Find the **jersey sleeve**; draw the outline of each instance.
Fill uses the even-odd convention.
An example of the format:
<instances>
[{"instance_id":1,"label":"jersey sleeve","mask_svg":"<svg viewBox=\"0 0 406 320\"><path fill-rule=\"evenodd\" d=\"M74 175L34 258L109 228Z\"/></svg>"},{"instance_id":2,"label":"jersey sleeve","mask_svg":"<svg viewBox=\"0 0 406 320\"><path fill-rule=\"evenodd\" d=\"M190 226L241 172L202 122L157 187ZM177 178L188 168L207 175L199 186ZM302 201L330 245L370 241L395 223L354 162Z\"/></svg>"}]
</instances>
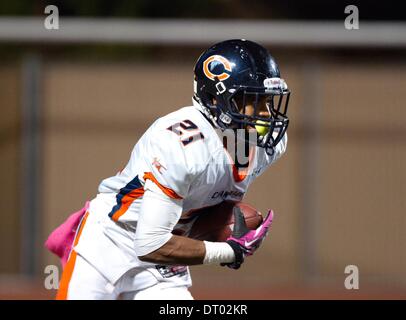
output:
<instances>
[{"instance_id":1,"label":"jersey sleeve","mask_svg":"<svg viewBox=\"0 0 406 320\"><path fill-rule=\"evenodd\" d=\"M137 256L143 256L156 250L163 246L172 236L172 231L181 216L182 210L183 200L168 198L161 192L156 184L150 180L147 180L144 186L145 191L143 200L140 211L134 242L134 248Z\"/></svg>"},{"instance_id":2,"label":"jersey sleeve","mask_svg":"<svg viewBox=\"0 0 406 320\"><path fill-rule=\"evenodd\" d=\"M143 200L139 211L139 215L134 243L135 253L140 257L156 250L166 243L172 236L172 230L177 223L181 215L183 208L183 199L187 197L190 186L193 181L201 169L200 163L203 162L199 156L202 152L201 145L190 145L185 147L182 143L177 134L166 129L155 130L152 128L146 135L144 142L136 152L142 152L142 172L137 173L144 182L144 191Z\"/></svg>"},{"instance_id":3,"label":"jersey sleeve","mask_svg":"<svg viewBox=\"0 0 406 320\"><path fill-rule=\"evenodd\" d=\"M187 153L186 149L182 144L179 138L175 133L165 129L158 129L149 131L144 144L138 152L142 153L142 171L138 174L143 182L149 180L156 184L162 192L172 199L182 199L187 196L191 183L198 172L197 166L194 157Z\"/></svg>"}]
</instances>

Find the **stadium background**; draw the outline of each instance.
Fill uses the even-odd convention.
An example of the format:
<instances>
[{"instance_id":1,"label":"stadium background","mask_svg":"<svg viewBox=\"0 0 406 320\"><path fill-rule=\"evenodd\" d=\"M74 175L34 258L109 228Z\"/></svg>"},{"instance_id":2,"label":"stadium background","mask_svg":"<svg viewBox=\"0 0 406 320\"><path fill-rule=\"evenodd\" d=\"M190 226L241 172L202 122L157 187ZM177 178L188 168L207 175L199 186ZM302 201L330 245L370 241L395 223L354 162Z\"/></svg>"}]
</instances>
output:
<instances>
[{"instance_id":1,"label":"stadium background","mask_svg":"<svg viewBox=\"0 0 406 320\"><path fill-rule=\"evenodd\" d=\"M149 21L161 23L203 21L202 38L181 42L182 34L175 35L176 41L47 41L30 34L25 38L14 38L0 27L0 219L0 299L51 299L56 292L44 289L44 267L59 262L42 247L47 235L72 212L82 207L85 201L94 197L100 180L116 173L127 161L131 149L145 129L158 117L191 103L193 65L201 51L208 47L215 35L204 33L204 26L224 21L232 25L235 37L244 37L247 23L285 23L280 30L288 33L291 23L300 37L300 26L314 21L317 26L340 25L346 37L340 42L320 37L311 43L290 40L262 41L279 63L282 74L291 89L289 141L287 154L253 184L245 200L264 212L270 206L277 214L269 238L258 253L237 272L214 266L192 267L193 293L199 299L406 298L406 196L406 125L406 62L405 58L406 38L386 43L379 31L363 44L351 43L351 34L388 22L394 33L405 28L405 14L389 3L384 7L373 1L330 2L310 1L305 5L287 1L252 1L205 1L172 1L170 6L165 1L18 1L5 1L0 4L0 23L14 23L17 30L24 29L23 22L33 15L42 23L46 4L53 4L59 7L61 31L69 19L79 18L108 25L111 21ZM360 30L344 30L344 7L349 4L359 5ZM346 265L356 265L360 270L360 290L345 290L344 285ZM162 38L173 38L162 26Z\"/></svg>"}]
</instances>

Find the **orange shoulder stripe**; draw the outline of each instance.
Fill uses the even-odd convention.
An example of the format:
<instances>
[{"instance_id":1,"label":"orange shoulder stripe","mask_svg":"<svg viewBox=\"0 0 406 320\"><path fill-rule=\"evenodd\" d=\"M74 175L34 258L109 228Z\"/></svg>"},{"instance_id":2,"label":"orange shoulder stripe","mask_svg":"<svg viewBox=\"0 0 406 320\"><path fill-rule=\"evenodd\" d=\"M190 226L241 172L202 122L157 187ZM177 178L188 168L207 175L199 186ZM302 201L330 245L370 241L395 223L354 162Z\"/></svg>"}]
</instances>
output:
<instances>
[{"instance_id":1,"label":"orange shoulder stripe","mask_svg":"<svg viewBox=\"0 0 406 320\"><path fill-rule=\"evenodd\" d=\"M133 190L129 193L124 196L121 201L121 206L119 210L115 212L112 218L114 221L118 221L119 218L124 214L125 214L132 203L137 199L144 195L144 189L142 188L138 188Z\"/></svg>"},{"instance_id":2,"label":"orange shoulder stripe","mask_svg":"<svg viewBox=\"0 0 406 320\"><path fill-rule=\"evenodd\" d=\"M143 177L144 181L145 181L148 179L155 183L167 196L173 199L182 199L182 197L178 195L175 191L160 184L151 172L146 172Z\"/></svg>"}]
</instances>

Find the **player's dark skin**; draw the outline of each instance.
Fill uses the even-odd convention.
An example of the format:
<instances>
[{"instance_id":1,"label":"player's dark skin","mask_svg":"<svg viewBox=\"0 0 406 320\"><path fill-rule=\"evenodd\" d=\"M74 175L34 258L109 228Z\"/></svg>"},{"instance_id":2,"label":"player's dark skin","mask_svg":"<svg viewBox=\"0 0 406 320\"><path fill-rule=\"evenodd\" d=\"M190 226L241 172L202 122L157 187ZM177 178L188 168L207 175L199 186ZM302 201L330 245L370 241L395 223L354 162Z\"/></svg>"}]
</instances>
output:
<instances>
[{"instance_id":1,"label":"player's dark skin","mask_svg":"<svg viewBox=\"0 0 406 320\"><path fill-rule=\"evenodd\" d=\"M197 265L202 264L206 253L204 242L197 240L181 236L173 235L171 239L167 242L160 248L144 256L138 257L141 261L150 262L158 264L171 265Z\"/></svg>"},{"instance_id":2,"label":"player's dark skin","mask_svg":"<svg viewBox=\"0 0 406 320\"><path fill-rule=\"evenodd\" d=\"M142 261L158 264L171 265L198 265L202 264L206 254L205 245L203 241L193 239L177 235L173 235L168 242L158 249L146 255L137 257ZM252 116L254 112L254 108L252 104L247 104L244 114ZM258 113L262 116L269 116L269 112L261 111ZM264 110L264 106L259 109Z\"/></svg>"}]
</instances>

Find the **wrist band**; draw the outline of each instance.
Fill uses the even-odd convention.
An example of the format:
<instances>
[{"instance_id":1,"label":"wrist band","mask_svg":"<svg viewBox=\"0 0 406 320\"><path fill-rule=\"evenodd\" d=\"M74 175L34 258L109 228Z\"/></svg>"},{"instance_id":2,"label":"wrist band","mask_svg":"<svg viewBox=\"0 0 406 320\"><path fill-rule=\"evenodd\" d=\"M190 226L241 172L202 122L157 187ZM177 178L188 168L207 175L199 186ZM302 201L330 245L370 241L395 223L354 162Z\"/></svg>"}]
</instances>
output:
<instances>
[{"instance_id":1,"label":"wrist band","mask_svg":"<svg viewBox=\"0 0 406 320\"><path fill-rule=\"evenodd\" d=\"M230 263L234 262L235 258L235 254L233 249L228 243L224 242L214 242L204 241L205 246L206 248L206 252L203 264L211 264Z\"/></svg>"}]
</instances>

